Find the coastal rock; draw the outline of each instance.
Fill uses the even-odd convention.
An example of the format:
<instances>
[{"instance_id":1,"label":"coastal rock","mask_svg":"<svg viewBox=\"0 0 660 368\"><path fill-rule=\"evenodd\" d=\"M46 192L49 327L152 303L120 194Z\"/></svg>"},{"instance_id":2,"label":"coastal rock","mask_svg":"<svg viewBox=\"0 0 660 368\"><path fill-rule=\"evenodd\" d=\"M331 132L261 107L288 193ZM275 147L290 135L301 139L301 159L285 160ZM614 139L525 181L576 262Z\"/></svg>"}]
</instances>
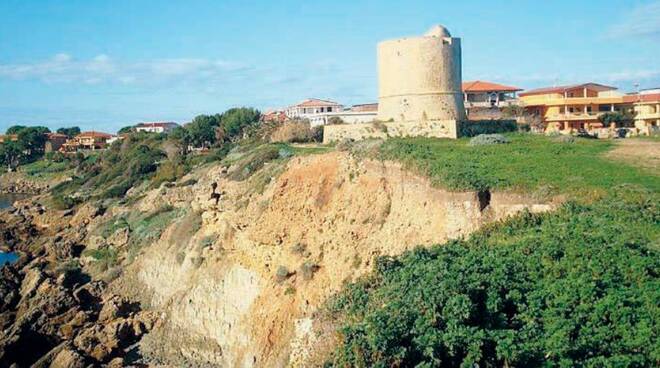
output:
<instances>
[{"instance_id":1,"label":"coastal rock","mask_svg":"<svg viewBox=\"0 0 660 368\"><path fill-rule=\"evenodd\" d=\"M15 305L19 298L20 279L16 271L13 267L2 267L0 270L0 314L10 309Z\"/></svg>"},{"instance_id":2,"label":"coastal rock","mask_svg":"<svg viewBox=\"0 0 660 368\"><path fill-rule=\"evenodd\" d=\"M129 240L130 231L128 227L124 227L117 230L107 239L107 243L119 248L127 245Z\"/></svg>"},{"instance_id":3,"label":"coastal rock","mask_svg":"<svg viewBox=\"0 0 660 368\"><path fill-rule=\"evenodd\" d=\"M49 367L52 368L81 368L85 367L85 361L83 357L77 352L70 347L66 347L59 352L55 357L51 363Z\"/></svg>"}]
</instances>

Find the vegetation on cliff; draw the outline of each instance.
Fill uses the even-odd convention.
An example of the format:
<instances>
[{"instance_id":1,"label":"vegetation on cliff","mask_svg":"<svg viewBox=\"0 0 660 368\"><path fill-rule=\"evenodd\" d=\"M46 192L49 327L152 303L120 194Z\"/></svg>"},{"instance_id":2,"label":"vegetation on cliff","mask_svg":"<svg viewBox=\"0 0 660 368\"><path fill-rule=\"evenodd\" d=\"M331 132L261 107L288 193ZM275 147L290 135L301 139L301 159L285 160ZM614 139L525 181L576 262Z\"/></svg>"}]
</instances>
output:
<instances>
[{"instance_id":1,"label":"vegetation on cliff","mask_svg":"<svg viewBox=\"0 0 660 368\"><path fill-rule=\"evenodd\" d=\"M545 136L529 134L509 134L510 144L470 146L468 139L451 140L426 138L396 138L387 140L381 147L378 156L382 159L399 161L431 178L434 184L453 190L492 190L511 189L526 192L535 191L541 195L567 194L579 198L595 198L604 194L611 188L623 184L636 184L656 192L660 191L660 177L657 172L649 172L603 157L614 145L611 141L578 138L572 143L562 143Z\"/></svg>"},{"instance_id":2,"label":"vegetation on cliff","mask_svg":"<svg viewBox=\"0 0 660 368\"><path fill-rule=\"evenodd\" d=\"M589 204L567 203L558 213L539 215L526 214L482 230L466 240L409 252L398 258L379 258L373 274L349 286L330 305L341 324L341 343L328 365L367 367L444 367L554 366L656 366L660 360L660 343L658 339L660 287L660 226L660 195L647 190L619 187L607 198Z\"/></svg>"}]
</instances>

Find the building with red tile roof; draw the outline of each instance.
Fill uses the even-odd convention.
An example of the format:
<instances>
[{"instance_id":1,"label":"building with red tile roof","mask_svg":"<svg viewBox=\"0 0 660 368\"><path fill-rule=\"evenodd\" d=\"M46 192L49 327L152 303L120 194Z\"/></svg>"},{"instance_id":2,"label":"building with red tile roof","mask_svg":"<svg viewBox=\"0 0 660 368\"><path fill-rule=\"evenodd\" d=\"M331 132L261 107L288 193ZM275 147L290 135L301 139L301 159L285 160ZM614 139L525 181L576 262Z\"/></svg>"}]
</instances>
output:
<instances>
[{"instance_id":1,"label":"building with red tile roof","mask_svg":"<svg viewBox=\"0 0 660 368\"><path fill-rule=\"evenodd\" d=\"M474 108L483 108L502 107L517 103L517 98L516 93L523 90L521 88L499 84L491 82L477 80L462 83L462 89L464 96L464 104L469 113L469 109Z\"/></svg>"},{"instance_id":2,"label":"building with red tile roof","mask_svg":"<svg viewBox=\"0 0 660 368\"><path fill-rule=\"evenodd\" d=\"M660 90L649 90L638 93L625 95L619 92L616 87L591 82L562 86L547 87L530 90L519 94L521 102L529 114L537 115L541 117L546 126L546 130L552 130L568 133L581 130L590 130L602 128L620 128L621 126L605 127L600 120L601 116L608 113L622 113L633 117L629 120L634 122L634 129L641 134L650 134L660 126ZM633 128L630 124L627 128Z\"/></svg>"},{"instance_id":3,"label":"building with red tile roof","mask_svg":"<svg viewBox=\"0 0 660 368\"><path fill-rule=\"evenodd\" d=\"M343 111L343 105L333 101L313 98L309 98L295 105L288 107L285 112L288 118L295 119L293 118L309 119L317 114L338 112Z\"/></svg>"},{"instance_id":4,"label":"building with red tile roof","mask_svg":"<svg viewBox=\"0 0 660 368\"><path fill-rule=\"evenodd\" d=\"M62 152L75 152L82 149L85 150L91 150L102 149L107 146L107 141L114 136L107 133L95 131L85 131L73 138L66 141L59 149Z\"/></svg>"}]
</instances>

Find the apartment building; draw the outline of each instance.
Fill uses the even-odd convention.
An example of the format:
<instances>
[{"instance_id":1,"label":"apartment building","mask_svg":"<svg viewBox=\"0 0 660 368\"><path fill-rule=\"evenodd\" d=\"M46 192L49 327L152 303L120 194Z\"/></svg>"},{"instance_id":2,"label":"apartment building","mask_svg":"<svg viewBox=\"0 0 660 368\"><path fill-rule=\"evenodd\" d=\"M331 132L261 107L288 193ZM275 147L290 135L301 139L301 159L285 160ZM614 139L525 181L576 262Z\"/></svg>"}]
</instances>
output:
<instances>
[{"instance_id":1,"label":"apartment building","mask_svg":"<svg viewBox=\"0 0 660 368\"><path fill-rule=\"evenodd\" d=\"M624 94L618 92L617 88L595 83L585 83L581 84L535 89L519 93L520 102L528 112L542 117L547 130L556 130L569 132L575 130L585 130L604 127L597 117L608 112L632 112L632 104L624 101Z\"/></svg>"}]
</instances>

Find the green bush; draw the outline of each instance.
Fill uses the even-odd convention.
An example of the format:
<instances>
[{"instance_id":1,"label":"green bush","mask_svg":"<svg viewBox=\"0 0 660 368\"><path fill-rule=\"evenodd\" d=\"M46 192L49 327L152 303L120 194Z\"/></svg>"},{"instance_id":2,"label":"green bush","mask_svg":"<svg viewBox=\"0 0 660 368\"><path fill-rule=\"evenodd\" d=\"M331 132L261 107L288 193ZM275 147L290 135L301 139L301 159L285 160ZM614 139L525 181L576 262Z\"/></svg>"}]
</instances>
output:
<instances>
[{"instance_id":1,"label":"green bush","mask_svg":"<svg viewBox=\"0 0 660 368\"><path fill-rule=\"evenodd\" d=\"M286 148L292 152L288 145L282 144L265 144L251 149L244 153L239 153L240 150L234 153L240 157L235 160L231 160L227 163L235 164L236 168L229 176L230 179L240 181L247 179L260 169L267 163L279 159L285 159L289 157L281 157L280 152L284 153L288 151L282 149Z\"/></svg>"},{"instance_id":2,"label":"green bush","mask_svg":"<svg viewBox=\"0 0 660 368\"><path fill-rule=\"evenodd\" d=\"M514 132L518 130L518 126L515 120L483 120L479 121L465 121L459 123L459 137L473 137L482 134L492 134L499 133Z\"/></svg>"},{"instance_id":3,"label":"green bush","mask_svg":"<svg viewBox=\"0 0 660 368\"><path fill-rule=\"evenodd\" d=\"M570 135L560 135L555 138L556 141L560 143L567 143L571 144L576 142L576 138Z\"/></svg>"},{"instance_id":4,"label":"green bush","mask_svg":"<svg viewBox=\"0 0 660 368\"><path fill-rule=\"evenodd\" d=\"M116 250L111 248L99 248L101 249L87 250L83 251L83 255L91 257L96 260L95 264L99 271L105 271L118 264L118 255Z\"/></svg>"},{"instance_id":5,"label":"green bush","mask_svg":"<svg viewBox=\"0 0 660 368\"><path fill-rule=\"evenodd\" d=\"M510 140L504 136L500 134L480 134L470 139L469 144L471 146L491 145L500 144L505 144L510 143Z\"/></svg>"},{"instance_id":6,"label":"green bush","mask_svg":"<svg viewBox=\"0 0 660 368\"><path fill-rule=\"evenodd\" d=\"M309 261L305 261L300 267L301 274L304 280L310 280L313 278L314 274L320 267L316 264Z\"/></svg>"},{"instance_id":7,"label":"green bush","mask_svg":"<svg viewBox=\"0 0 660 368\"><path fill-rule=\"evenodd\" d=\"M411 251L398 258L379 258L373 274L348 287L330 303L330 310L340 322L341 342L328 366L390 367L394 366L417 367L507 367L584 367L656 366L660 360L660 344L658 332L660 325L660 255L657 245L660 238L660 198L656 192L618 189L619 193L592 204L567 203L558 213L542 215L524 214L505 223L486 228L465 241L454 241L442 246Z\"/></svg>"},{"instance_id":8,"label":"green bush","mask_svg":"<svg viewBox=\"0 0 660 368\"><path fill-rule=\"evenodd\" d=\"M276 271L276 281L280 283L284 282L287 279L291 276L291 274L289 270L284 266L279 266Z\"/></svg>"},{"instance_id":9,"label":"green bush","mask_svg":"<svg viewBox=\"0 0 660 368\"><path fill-rule=\"evenodd\" d=\"M72 197L65 195L54 195L51 200L52 200L53 207L58 210L65 210L70 209L80 202L79 201Z\"/></svg>"}]
</instances>

